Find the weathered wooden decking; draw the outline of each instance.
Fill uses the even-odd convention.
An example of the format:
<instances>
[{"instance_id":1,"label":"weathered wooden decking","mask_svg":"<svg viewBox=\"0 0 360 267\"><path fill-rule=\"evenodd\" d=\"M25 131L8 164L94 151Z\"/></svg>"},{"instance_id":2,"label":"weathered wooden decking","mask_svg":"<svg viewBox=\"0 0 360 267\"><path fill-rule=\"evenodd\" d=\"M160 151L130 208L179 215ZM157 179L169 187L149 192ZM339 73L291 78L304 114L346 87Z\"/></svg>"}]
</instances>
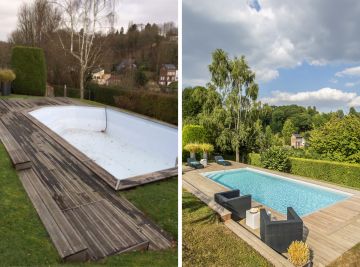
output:
<instances>
[{"instance_id":1,"label":"weathered wooden decking","mask_svg":"<svg viewBox=\"0 0 360 267\"><path fill-rule=\"evenodd\" d=\"M17 169L23 185L59 253L60 257L65 260L96 260L107 256L132 250L149 249L165 249L172 246L172 238L149 219L126 199L116 194L99 176L100 171L93 171L98 167L93 163L87 164L66 149L61 142L50 135L26 116L22 111L39 106L76 104L67 98L40 98L36 99L18 100L13 99L9 100L0 99L0 138L3 142L10 156L15 167L19 164L30 161L30 163Z\"/></svg>"},{"instance_id":2,"label":"weathered wooden decking","mask_svg":"<svg viewBox=\"0 0 360 267\"><path fill-rule=\"evenodd\" d=\"M225 225L251 245L276 266L281 266L286 264L281 258L283 257L274 251L270 252L268 248L264 248L262 241L259 238L260 235L259 230L252 230L245 225L244 221L239 222L235 222L230 219L229 211L216 204L213 198L214 193L229 190L229 189L201 175L202 172L206 172L248 167L263 170L291 178L308 182L332 188L353 194L350 198L325 208L319 210L309 215L302 217L304 224L304 239L313 252L313 260L314 266L326 266L332 262L355 245L360 242L360 192L352 189L344 188L339 186L305 178L288 174L281 173L234 162L232 162L232 166L224 167L214 163L203 169L197 170L191 170L186 167L186 172L183 176L183 187L192 193L208 205L219 214L225 221ZM264 207L272 212L272 217L276 219L284 219L284 215L267 207ZM260 204L253 201L253 207ZM245 228L248 231L244 232ZM246 234L251 232L251 235Z\"/></svg>"}]
</instances>

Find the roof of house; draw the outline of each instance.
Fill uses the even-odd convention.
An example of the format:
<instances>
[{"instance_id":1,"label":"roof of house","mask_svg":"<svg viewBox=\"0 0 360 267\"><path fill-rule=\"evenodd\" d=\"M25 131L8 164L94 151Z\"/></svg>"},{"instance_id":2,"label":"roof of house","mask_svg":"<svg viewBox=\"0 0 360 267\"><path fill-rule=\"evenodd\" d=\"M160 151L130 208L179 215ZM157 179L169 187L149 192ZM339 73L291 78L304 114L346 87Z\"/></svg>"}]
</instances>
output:
<instances>
[{"instance_id":1,"label":"roof of house","mask_svg":"<svg viewBox=\"0 0 360 267\"><path fill-rule=\"evenodd\" d=\"M176 66L173 64L163 64L162 67L164 67L168 70L176 70Z\"/></svg>"},{"instance_id":2,"label":"roof of house","mask_svg":"<svg viewBox=\"0 0 360 267\"><path fill-rule=\"evenodd\" d=\"M295 136L297 138L301 138L303 137L299 134L295 133L292 135Z\"/></svg>"},{"instance_id":3,"label":"roof of house","mask_svg":"<svg viewBox=\"0 0 360 267\"><path fill-rule=\"evenodd\" d=\"M97 67L93 69L92 72L93 74L103 71L104 69L100 67Z\"/></svg>"}]
</instances>

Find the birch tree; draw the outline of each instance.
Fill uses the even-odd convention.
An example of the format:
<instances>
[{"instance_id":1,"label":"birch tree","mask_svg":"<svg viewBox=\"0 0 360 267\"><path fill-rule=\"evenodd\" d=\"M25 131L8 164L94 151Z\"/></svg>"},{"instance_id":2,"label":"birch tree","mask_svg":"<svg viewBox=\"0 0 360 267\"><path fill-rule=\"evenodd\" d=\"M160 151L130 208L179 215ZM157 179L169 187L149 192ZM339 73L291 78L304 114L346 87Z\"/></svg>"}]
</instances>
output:
<instances>
[{"instance_id":1,"label":"birch tree","mask_svg":"<svg viewBox=\"0 0 360 267\"><path fill-rule=\"evenodd\" d=\"M236 161L240 162L240 149L251 145L254 141L256 137L256 128L254 124L257 120L258 116L256 109L258 104L256 101L258 94L258 86L255 82L255 73L251 70L246 61L244 56L239 58L235 57L233 60L229 59L228 54L221 49L216 49L212 55L212 62L209 66L209 70L211 75L211 82L221 94L222 98L222 105L225 112L222 116L221 124L223 129L217 141L218 145L226 149L228 145L235 151L236 157Z\"/></svg>"},{"instance_id":2,"label":"birch tree","mask_svg":"<svg viewBox=\"0 0 360 267\"><path fill-rule=\"evenodd\" d=\"M58 36L61 45L64 50L72 55L78 63L80 95L80 99L84 99L84 84L87 72L96 65L102 51L101 38L101 32L110 31L113 29L115 14L115 0L58 0L51 2L60 8L62 12L62 26L65 31L64 33L59 32Z\"/></svg>"}]
</instances>

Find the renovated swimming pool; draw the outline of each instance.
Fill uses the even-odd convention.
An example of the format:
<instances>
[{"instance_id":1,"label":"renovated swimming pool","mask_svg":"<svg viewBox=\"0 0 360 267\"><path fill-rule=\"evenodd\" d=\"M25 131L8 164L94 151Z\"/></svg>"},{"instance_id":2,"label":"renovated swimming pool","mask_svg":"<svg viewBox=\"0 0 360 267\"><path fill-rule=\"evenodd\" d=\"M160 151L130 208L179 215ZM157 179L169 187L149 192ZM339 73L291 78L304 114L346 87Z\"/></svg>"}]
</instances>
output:
<instances>
[{"instance_id":1,"label":"renovated swimming pool","mask_svg":"<svg viewBox=\"0 0 360 267\"><path fill-rule=\"evenodd\" d=\"M242 168L233 170L213 172L203 173L203 175L220 184L232 189L239 189L242 195L251 194L253 200L258 202L285 215L287 207L293 207L300 216L304 216L348 198L350 194L340 191L308 183L261 171L250 168Z\"/></svg>"}]
</instances>

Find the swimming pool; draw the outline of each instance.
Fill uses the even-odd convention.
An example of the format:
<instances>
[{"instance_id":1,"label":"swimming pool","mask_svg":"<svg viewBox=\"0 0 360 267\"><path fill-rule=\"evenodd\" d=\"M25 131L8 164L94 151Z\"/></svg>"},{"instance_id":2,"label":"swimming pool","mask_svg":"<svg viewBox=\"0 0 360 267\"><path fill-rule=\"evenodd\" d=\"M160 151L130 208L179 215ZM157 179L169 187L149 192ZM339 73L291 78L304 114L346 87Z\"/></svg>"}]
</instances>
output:
<instances>
[{"instance_id":1,"label":"swimming pool","mask_svg":"<svg viewBox=\"0 0 360 267\"><path fill-rule=\"evenodd\" d=\"M117 109L88 106L71 106L60 106L42 107L32 111L29 114L65 140L92 160L117 179L116 190L119 185L118 181L124 181L138 176L151 174L160 171L176 168L177 154L177 127L153 120L149 118Z\"/></svg>"},{"instance_id":2,"label":"swimming pool","mask_svg":"<svg viewBox=\"0 0 360 267\"><path fill-rule=\"evenodd\" d=\"M336 190L308 183L261 171L250 168L242 168L233 170L214 172L203 173L203 175L210 179L231 189L239 189L242 195L251 194L253 200L258 202L283 214L286 214L286 209L291 206L300 216L304 216L348 198L352 195L350 194Z\"/></svg>"}]
</instances>

